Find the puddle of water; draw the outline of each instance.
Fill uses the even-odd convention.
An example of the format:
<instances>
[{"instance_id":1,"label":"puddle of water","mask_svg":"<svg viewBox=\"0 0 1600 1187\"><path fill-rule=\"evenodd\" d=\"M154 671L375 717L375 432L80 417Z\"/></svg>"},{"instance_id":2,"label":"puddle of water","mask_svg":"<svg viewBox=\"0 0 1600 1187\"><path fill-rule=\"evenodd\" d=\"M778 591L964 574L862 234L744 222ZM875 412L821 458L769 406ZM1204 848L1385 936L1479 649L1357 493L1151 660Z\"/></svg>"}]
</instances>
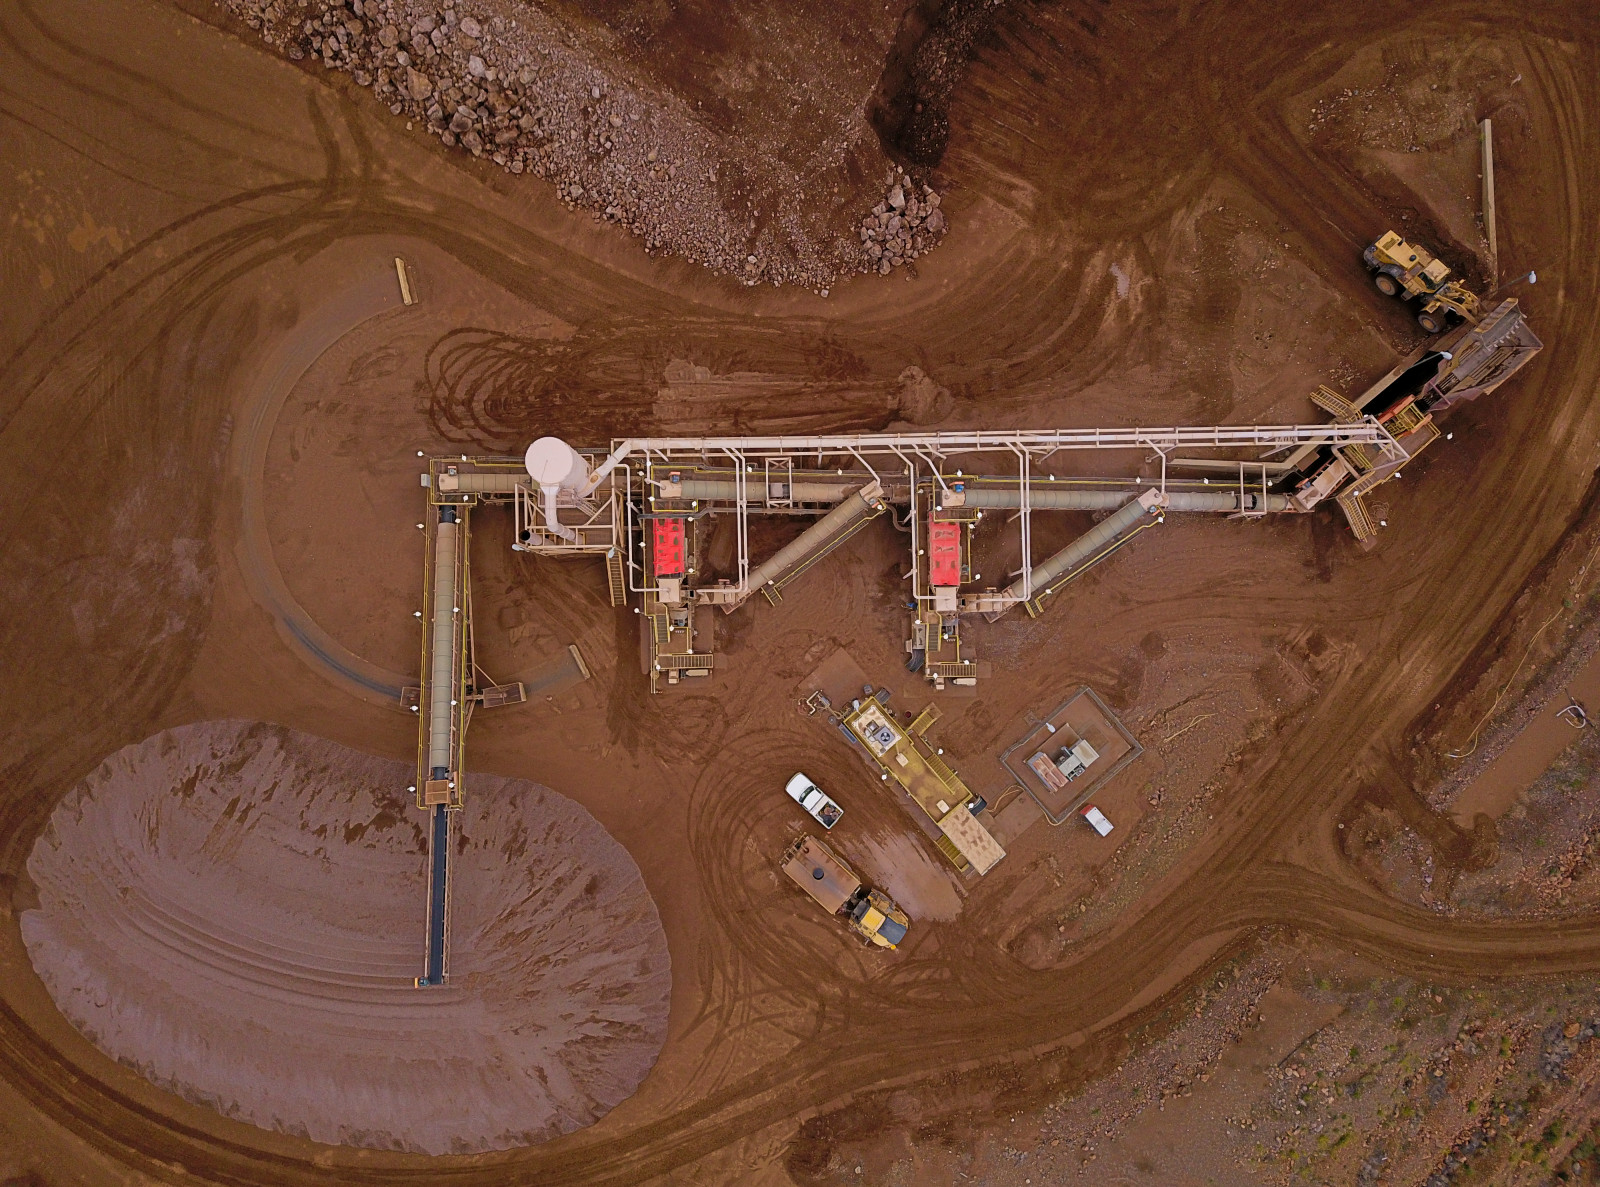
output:
<instances>
[{"instance_id":1,"label":"puddle of water","mask_svg":"<svg viewBox=\"0 0 1600 1187\"><path fill-rule=\"evenodd\" d=\"M858 868L871 884L880 886L914 919L947 921L955 918L961 910L963 897L953 873L949 872L911 836L901 833L892 833L887 835L867 838L864 843L868 854L859 857Z\"/></svg>"}]
</instances>

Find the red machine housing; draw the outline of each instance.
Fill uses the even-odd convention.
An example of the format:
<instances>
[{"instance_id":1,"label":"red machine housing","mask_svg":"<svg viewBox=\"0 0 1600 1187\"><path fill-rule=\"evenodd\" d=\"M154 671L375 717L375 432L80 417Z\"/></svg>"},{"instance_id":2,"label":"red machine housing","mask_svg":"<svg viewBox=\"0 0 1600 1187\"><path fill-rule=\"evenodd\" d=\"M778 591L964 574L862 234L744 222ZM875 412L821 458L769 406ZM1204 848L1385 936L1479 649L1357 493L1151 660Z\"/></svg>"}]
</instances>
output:
<instances>
[{"instance_id":1,"label":"red machine housing","mask_svg":"<svg viewBox=\"0 0 1600 1187\"><path fill-rule=\"evenodd\" d=\"M658 579L684 576L686 571L686 521L682 517L651 519L651 552L653 576Z\"/></svg>"},{"instance_id":2,"label":"red machine housing","mask_svg":"<svg viewBox=\"0 0 1600 1187\"><path fill-rule=\"evenodd\" d=\"M937 521L930 518L928 529L929 582L932 587L955 587L961 585L961 523Z\"/></svg>"}]
</instances>

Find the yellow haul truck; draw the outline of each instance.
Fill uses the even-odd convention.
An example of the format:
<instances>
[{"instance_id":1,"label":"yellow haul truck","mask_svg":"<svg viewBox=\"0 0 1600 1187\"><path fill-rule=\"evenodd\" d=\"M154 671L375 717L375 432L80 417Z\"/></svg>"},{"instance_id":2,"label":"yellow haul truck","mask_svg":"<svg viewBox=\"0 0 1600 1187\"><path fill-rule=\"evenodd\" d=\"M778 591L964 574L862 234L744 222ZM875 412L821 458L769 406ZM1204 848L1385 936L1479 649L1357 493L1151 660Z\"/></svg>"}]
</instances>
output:
<instances>
[{"instance_id":1,"label":"yellow haul truck","mask_svg":"<svg viewBox=\"0 0 1600 1187\"><path fill-rule=\"evenodd\" d=\"M866 886L850 867L819 839L803 834L785 852L781 866L788 876L831 914L842 916L848 926L868 943L894 950L907 934L909 919L885 893Z\"/></svg>"}]
</instances>

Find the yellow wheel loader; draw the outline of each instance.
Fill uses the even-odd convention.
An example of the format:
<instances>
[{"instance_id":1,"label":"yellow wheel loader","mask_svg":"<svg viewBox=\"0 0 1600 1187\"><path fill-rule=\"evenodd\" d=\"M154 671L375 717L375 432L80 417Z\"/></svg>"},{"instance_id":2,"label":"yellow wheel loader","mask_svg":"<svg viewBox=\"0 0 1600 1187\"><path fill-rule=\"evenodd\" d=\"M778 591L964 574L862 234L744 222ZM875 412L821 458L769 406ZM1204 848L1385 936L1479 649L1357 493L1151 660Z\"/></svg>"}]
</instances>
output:
<instances>
[{"instance_id":1,"label":"yellow wheel loader","mask_svg":"<svg viewBox=\"0 0 1600 1187\"><path fill-rule=\"evenodd\" d=\"M1409 244L1395 232L1389 231L1364 251L1363 258L1377 288L1386 295L1420 302L1416 319L1420 327L1430 334L1442 332L1456 321L1477 322L1481 315L1479 298L1451 276L1449 267L1419 245Z\"/></svg>"}]
</instances>

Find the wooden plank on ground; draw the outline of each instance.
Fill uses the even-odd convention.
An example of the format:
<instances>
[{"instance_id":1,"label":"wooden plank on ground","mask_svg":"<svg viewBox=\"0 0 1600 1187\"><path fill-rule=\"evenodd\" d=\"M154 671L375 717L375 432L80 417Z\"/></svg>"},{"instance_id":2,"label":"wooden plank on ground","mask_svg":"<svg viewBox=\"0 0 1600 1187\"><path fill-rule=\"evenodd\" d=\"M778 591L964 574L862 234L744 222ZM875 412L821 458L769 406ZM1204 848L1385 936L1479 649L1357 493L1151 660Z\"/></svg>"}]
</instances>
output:
<instances>
[{"instance_id":1,"label":"wooden plank on ground","mask_svg":"<svg viewBox=\"0 0 1600 1187\"><path fill-rule=\"evenodd\" d=\"M1489 253L1489 266L1491 285L1498 284L1498 258L1495 204L1492 120L1486 117L1481 122L1483 217Z\"/></svg>"}]
</instances>

